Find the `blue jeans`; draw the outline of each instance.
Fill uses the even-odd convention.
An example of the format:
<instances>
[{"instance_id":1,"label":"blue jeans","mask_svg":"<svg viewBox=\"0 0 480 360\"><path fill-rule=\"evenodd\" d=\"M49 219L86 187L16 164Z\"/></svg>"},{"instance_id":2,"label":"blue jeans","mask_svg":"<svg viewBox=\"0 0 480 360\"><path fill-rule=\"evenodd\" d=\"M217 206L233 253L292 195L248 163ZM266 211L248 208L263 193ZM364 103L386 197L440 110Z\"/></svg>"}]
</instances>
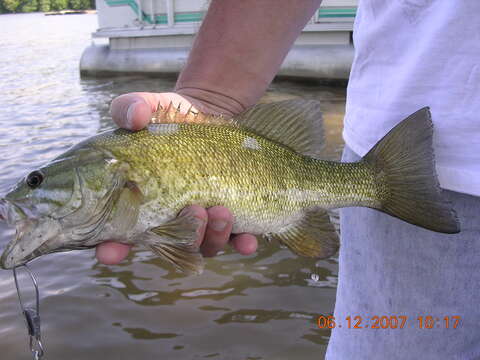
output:
<instances>
[{"instance_id":1,"label":"blue jeans","mask_svg":"<svg viewBox=\"0 0 480 360\"><path fill-rule=\"evenodd\" d=\"M339 279L334 316L336 323L328 346L326 360L377 359L447 359L480 359L480 198L460 193L445 191L443 195L451 201L461 223L461 233L452 235L440 234L417 227L375 210L364 208L345 208L341 210L341 243L339 259ZM360 157L346 147L343 157L344 162L357 161Z\"/></svg>"}]
</instances>

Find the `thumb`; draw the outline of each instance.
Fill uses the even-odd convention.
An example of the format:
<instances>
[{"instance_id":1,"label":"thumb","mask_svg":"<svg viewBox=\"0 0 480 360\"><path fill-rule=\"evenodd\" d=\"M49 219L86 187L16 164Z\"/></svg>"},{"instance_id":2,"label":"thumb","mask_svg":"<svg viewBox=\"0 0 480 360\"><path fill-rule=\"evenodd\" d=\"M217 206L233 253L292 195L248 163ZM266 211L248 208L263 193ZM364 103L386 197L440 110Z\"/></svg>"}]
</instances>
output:
<instances>
[{"instance_id":1,"label":"thumb","mask_svg":"<svg viewBox=\"0 0 480 360\"><path fill-rule=\"evenodd\" d=\"M157 100L153 94L145 93L131 93L129 94L121 95L113 100L111 104L111 114L114 121L119 127L132 130L139 130L145 127L150 122L152 114L156 109L158 105Z\"/></svg>"}]
</instances>

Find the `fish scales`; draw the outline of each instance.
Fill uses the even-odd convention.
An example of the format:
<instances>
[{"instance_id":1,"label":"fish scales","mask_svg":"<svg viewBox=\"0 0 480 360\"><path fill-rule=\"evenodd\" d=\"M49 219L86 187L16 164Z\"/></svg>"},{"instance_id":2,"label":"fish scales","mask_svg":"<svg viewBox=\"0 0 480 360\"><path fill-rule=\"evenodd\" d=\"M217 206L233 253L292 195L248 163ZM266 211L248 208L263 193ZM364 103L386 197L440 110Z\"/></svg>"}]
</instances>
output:
<instances>
[{"instance_id":1,"label":"fish scales","mask_svg":"<svg viewBox=\"0 0 480 360\"><path fill-rule=\"evenodd\" d=\"M0 263L3 268L11 268L25 263L36 257L53 252L89 248L107 240L133 244L142 244L186 273L201 273L203 261L197 245L198 230L203 224L200 220L180 210L195 203L205 207L224 205L234 213L233 233L249 232L261 238L277 240L299 255L326 258L336 253L339 245L338 235L328 215L327 209L351 206L370 207L432 231L455 233L460 231L458 220L449 203L444 200L436 177L432 144L433 126L428 108L421 109L399 123L357 163L343 163L321 160L321 113L317 101L295 99L271 104L259 104L230 120L191 112L184 114L173 108L159 109L146 129L136 132L119 129L103 133L85 140L20 181L0 202L0 218L17 227L17 234L4 251Z\"/></svg>"},{"instance_id":2,"label":"fish scales","mask_svg":"<svg viewBox=\"0 0 480 360\"><path fill-rule=\"evenodd\" d=\"M168 208L175 212L192 203L207 207L220 204L230 208L240 223L248 223L244 218L254 218L263 223L272 232L280 219L287 218L307 207L317 205L328 209L345 205L375 204L376 187L373 180L373 171L365 164L345 164L314 159L297 153L287 147L240 128L212 125L189 125L179 124L174 131L166 128L170 125L156 125L148 130L137 132L115 131L93 139L92 146L109 151L116 159L130 163L130 178L134 178L141 185L153 177L162 196L144 194L148 198L156 199L158 208ZM244 146L247 139L253 139L258 146L252 147ZM244 226L235 230L243 232L255 230Z\"/></svg>"}]
</instances>

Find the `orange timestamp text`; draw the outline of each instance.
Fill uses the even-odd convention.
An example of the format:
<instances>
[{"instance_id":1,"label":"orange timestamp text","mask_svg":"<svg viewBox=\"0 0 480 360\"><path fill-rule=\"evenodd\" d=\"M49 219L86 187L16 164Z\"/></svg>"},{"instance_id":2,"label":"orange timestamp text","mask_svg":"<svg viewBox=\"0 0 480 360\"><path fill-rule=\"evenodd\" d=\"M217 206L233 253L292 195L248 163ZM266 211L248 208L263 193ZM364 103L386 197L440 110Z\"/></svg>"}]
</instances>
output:
<instances>
[{"instance_id":1,"label":"orange timestamp text","mask_svg":"<svg viewBox=\"0 0 480 360\"><path fill-rule=\"evenodd\" d=\"M414 327L420 329L435 329L433 328L456 329L461 323L461 317L456 315L437 317L430 315L422 315L415 318L409 319L409 317L404 315L390 315L362 317L358 315L354 316L347 316L341 320L336 318L332 315L326 316L322 315L317 318L317 326L321 329L345 328L350 329L402 329L406 327L410 328Z\"/></svg>"}]
</instances>

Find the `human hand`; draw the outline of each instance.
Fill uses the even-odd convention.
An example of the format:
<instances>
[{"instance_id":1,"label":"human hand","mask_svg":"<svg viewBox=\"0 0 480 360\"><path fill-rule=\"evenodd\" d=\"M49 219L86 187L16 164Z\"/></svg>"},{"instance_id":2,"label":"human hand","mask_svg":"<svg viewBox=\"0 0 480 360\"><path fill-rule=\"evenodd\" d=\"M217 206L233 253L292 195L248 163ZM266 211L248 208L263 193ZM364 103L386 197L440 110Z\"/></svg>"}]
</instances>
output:
<instances>
[{"instance_id":1,"label":"human hand","mask_svg":"<svg viewBox=\"0 0 480 360\"><path fill-rule=\"evenodd\" d=\"M185 96L175 93L130 93L118 97L113 100L111 106L112 118L118 126L132 130L139 130L145 127L150 121L153 112L157 110L158 105L166 107L171 103L176 107L180 104L180 111L185 112L190 108L207 113L219 114L225 113L221 108L194 98L190 96ZM182 210L200 219L204 224L200 230L197 243L203 256L209 257L213 256L229 242L240 254L249 255L256 251L257 243L255 236L248 234L240 234L230 237L233 223L233 216L229 210L222 206L216 206L206 209L195 204ZM119 263L127 256L131 246L110 241L97 245L96 256L99 262L109 265Z\"/></svg>"}]
</instances>

